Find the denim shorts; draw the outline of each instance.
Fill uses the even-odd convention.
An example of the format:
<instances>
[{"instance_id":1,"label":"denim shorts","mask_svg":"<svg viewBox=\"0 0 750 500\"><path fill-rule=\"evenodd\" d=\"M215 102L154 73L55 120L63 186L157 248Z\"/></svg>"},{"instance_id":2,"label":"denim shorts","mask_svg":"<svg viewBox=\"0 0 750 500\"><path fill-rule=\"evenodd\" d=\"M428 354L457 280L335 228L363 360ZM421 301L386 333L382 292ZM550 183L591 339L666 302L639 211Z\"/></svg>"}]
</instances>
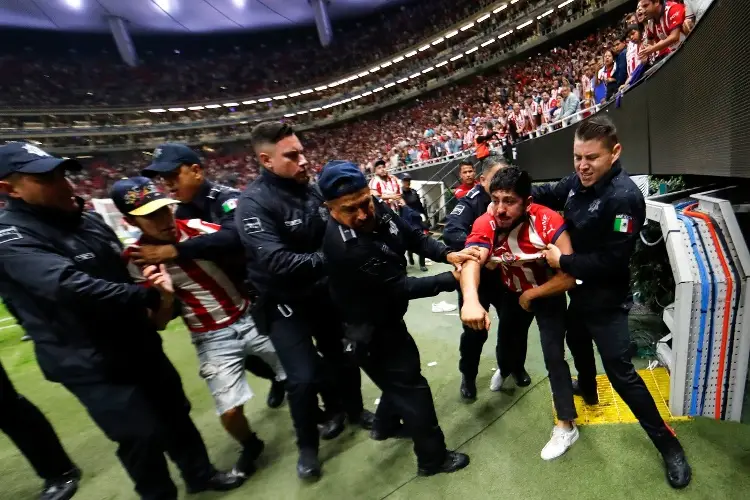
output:
<instances>
[{"instance_id":1,"label":"denim shorts","mask_svg":"<svg viewBox=\"0 0 750 500\"><path fill-rule=\"evenodd\" d=\"M192 340L198 354L200 375L207 383L215 402L217 413L221 415L234 408L241 406L254 396L250 387L245 372L245 358L249 355L259 356L275 371L277 380L286 380L286 375L269 338L259 334L252 317L248 312L234 323L224 328L209 332L192 334Z\"/></svg>"}]
</instances>

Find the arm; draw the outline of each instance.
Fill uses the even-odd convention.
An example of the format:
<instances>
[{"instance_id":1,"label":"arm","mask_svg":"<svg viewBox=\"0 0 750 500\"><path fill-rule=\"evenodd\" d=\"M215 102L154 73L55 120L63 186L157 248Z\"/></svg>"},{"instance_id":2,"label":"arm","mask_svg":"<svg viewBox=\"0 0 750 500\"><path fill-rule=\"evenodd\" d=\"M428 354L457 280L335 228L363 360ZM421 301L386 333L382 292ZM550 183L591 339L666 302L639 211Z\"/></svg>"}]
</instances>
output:
<instances>
[{"instance_id":1,"label":"arm","mask_svg":"<svg viewBox=\"0 0 750 500\"><path fill-rule=\"evenodd\" d=\"M188 259L201 259L212 260L217 257L222 257L228 252L240 252L242 247L235 223L235 209L238 203L238 193L234 191L220 193L215 203L219 205L220 215L217 222L221 227L218 231L195 238L191 238L177 244L176 249L179 256Z\"/></svg>"},{"instance_id":2,"label":"arm","mask_svg":"<svg viewBox=\"0 0 750 500\"><path fill-rule=\"evenodd\" d=\"M264 267L272 278L288 285L292 282L303 284L314 283L325 276L324 259L321 252L299 253L290 250L279 235L280 231L271 211L254 197L242 197L236 211L235 218L240 239L246 251L260 266Z\"/></svg>"},{"instance_id":3,"label":"arm","mask_svg":"<svg viewBox=\"0 0 750 500\"><path fill-rule=\"evenodd\" d=\"M574 182L574 174L566 177L555 183L548 183L541 185L532 186L532 195L534 202L548 207L554 210L559 211L563 210L564 206Z\"/></svg>"},{"instance_id":4,"label":"arm","mask_svg":"<svg viewBox=\"0 0 750 500\"><path fill-rule=\"evenodd\" d=\"M656 43L652 45L645 47L641 49L641 55L648 55L659 52L679 42L682 33L681 26L672 30L667 38Z\"/></svg>"},{"instance_id":5,"label":"arm","mask_svg":"<svg viewBox=\"0 0 750 500\"><path fill-rule=\"evenodd\" d=\"M552 278L540 286L531 289L524 293L528 300L532 300L557 295L565 292L573 288L576 285L575 278L559 269ZM563 231L553 243L558 247L563 255L571 255L573 252L572 245L567 231Z\"/></svg>"},{"instance_id":6,"label":"arm","mask_svg":"<svg viewBox=\"0 0 750 500\"><path fill-rule=\"evenodd\" d=\"M447 217L443 235L443 242L453 250L460 250L464 248L466 240L471 230L475 217L480 214L475 214L471 206L462 198L457 204Z\"/></svg>"},{"instance_id":7,"label":"arm","mask_svg":"<svg viewBox=\"0 0 750 500\"><path fill-rule=\"evenodd\" d=\"M437 262L447 263L446 258L451 249L441 242L424 233L422 229L410 225L394 212L390 211L399 230L403 233L405 242L408 250L423 256Z\"/></svg>"},{"instance_id":8,"label":"arm","mask_svg":"<svg viewBox=\"0 0 750 500\"><path fill-rule=\"evenodd\" d=\"M460 278L460 288L463 299L463 305L460 312L461 321L474 330L488 330L490 326L490 320L488 312L484 309L479 300L478 292L478 288L480 284L481 267L486 263L490 253L490 248L478 247L481 253L479 262L466 262L463 267Z\"/></svg>"}]
</instances>

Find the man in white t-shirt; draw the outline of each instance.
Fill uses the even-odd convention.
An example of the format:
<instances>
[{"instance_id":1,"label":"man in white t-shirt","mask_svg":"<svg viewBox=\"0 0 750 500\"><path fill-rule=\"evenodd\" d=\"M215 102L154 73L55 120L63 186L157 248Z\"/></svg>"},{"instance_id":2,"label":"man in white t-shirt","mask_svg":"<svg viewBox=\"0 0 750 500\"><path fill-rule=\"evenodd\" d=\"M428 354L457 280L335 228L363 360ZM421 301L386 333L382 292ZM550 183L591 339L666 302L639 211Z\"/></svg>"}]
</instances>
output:
<instances>
[{"instance_id":1,"label":"man in white t-shirt","mask_svg":"<svg viewBox=\"0 0 750 500\"><path fill-rule=\"evenodd\" d=\"M391 209L397 211L402 202L400 181L394 176L390 175L387 171L385 161L381 159L375 162L375 174L369 182L369 186L373 195L378 197L389 204Z\"/></svg>"}]
</instances>

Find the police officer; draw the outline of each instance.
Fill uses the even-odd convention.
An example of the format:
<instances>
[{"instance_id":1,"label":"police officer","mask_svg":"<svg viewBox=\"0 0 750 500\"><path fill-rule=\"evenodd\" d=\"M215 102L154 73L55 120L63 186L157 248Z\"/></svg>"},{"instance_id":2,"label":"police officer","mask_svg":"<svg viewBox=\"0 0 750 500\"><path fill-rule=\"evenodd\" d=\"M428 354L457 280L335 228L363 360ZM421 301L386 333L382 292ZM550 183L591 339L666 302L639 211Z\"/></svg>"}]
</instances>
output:
<instances>
[{"instance_id":1,"label":"police officer","mask_svg":"<svg viewBox=\"0 0 750 500\"><path fill-rule=\"evenodd\" d=\"M241 195L236 213L236 221L246 253L248 279L260 295L253 313L259 330L268 334L287 374L287 389L291 414L295 426L300 454L296 470L300 478L313 479L320 476L317 394L320 393L331 420L322 433L323 438L331 438L343 431L345 417L367 429L371 428L374 415L363 408L359 368L344 356L342 346L343 326L330 301L323 256L321 250L328 214L317 186L311 185L302 145L290 126L280 122L265 122L256 126L251 133L251 143L262 167L260 175Z\"/></svg>"},{"instance_id":2,"label":"police officer","mask_svg":"<svg viewBox=\"0 0 750 500\"><path fill-rule=\"evenodd\" d=\"M39 409L16 391L0 362L0 429L13 441L35 470L38 476L44 480L45 485L39 500L67 500L73 497L78 488L81 475L81 471L75 466L63 448L52 426Z\"/></svg>"},{"instance_id":3,"label":"police officer","mask_svg":"<svg viewBox=\"0 0 750 500\"><path fill-rule=\"evenodd\" d=\"M177 463L190 491L227 490L241 486L242 477L216 471L210 463L204 443L189 415L190 405L184 394L179 376L163 351L160 337L149 318L150 313L173 307L173 293L166 281L147 288L132 283L121 256L122 246L113 231L99 218L83 211L83 200L74 196L64 171L81 169L77 161L54 158L31 144L13 142L0 147L0 190L8 194L12 201L0 216L0 296L12 298L26 330L33 339L38 363L47 379L61 383L80 400L96 423L110 439L118 444L117 454L135 484L136 490L143 499L177 499L176 489L170 478L164 452Z\"/></svg>"},{"instance_id":4,"label":"police officer","mask_svg":"<svg viewBox=\"0 0 750 500\"><path fill-rule=\"evenodd\" d=\"M206 179L201 163L201 158L190 148L182 144L166 143L157 147L153 154L154 162L142 171L145 177L161 177L174 197L180 201L175 213L176 219L199 219L223 226L219 231L197 238L188 239L175 245L143 245L136 254L135 260L142 264L157 264L178 258L216 260L226 258L234 253L241 254L242 248L234 221L234 213L240 194L239 190L217 184ZM266 401L269 407L276 408L282 404L285 396L284 382L275 380L274 370L258 356L247 356L246 361L246 368L257 376L273 381Z\"/></svg>"},{"instance_id":5,"label":"police officer","mask_svg":"<svg viewBox=\"0 0 750 500\"><path fill-rule=\"evenodd\" d=\"M413 226L422 229L428 229L427 222L427 214L418 192L411 188L411 174L405 173L401 176L402 186L402 199L404 203L400 208L399 215ZM427 271L425 258L423 255L419 255L419 266L422 273ZM409 264L414 266L414 260L413 253L409 251L408 256Z\"/></svg>"},{"instance_id":6,"label":"police officer","mask_svg":"<svg viewBox=\"0 0 750 500\"><path fill-rule=\"evenodd\" d=\"M579 280L579 285L570 292L567 339L578 373L577 391L590 403L597 403L596 369L592 341L596 343L609 381L634 414L663 457L668 481L673 488L684 488L691 480L691 470L681 446L673 432L660 416L653 398L633 366L629 352L630 336L628 326L628 312L632 304L629 285L629 262L645 219L645 202L641 192L620 164L621 146L618 141L615 125L608 117L598 115L580 124L575 134L574 149L575 173L554 184L538 186L532 192L535 201L557 210L563 210L573 249L572 255L562 255L557 247L550 245L546 253L548 263Z\"/></svg>"},{"instance_id":7,"label":"police officer","mask_svg":"<svg viewBox=\"0 0 750 500\"><path fill-rule=\"evenodd\" d=\"M459 251L465 247L466 240L476 219L486 213L491 200L489 189L492 178L497 171L508 164L494 157L486 161L487 166L480 175L479 181L465 196L461 198L446 219L443 235L444 242L455 251ZM503 335L499 330L497 336L496 356L500 376L494 377L490 389L497 392L502 386L496 382L508 380L509 374L518 386L528 386L532 382L524 367L526 355L528 332L512 332L512 335ZM488 337L488 330L475 330L464 324L460 342L460 354L459 369L462 374L460 393L465 400L472 400L476 398L476 381L482 348ZM499 271L482 268L482 275L478 292L481 305L488 311L491 304L501 314L502 294L506 293L502 285L502 280ZM460 289L458 293L459 311L463 305L463 298Z\"/></svg>"},{"instance_id":8,"label":"police officer","mask_svg":"<svg viewBox=\"0 0 750 500\"><path fill-rule=\"evenodd\" d=\"M385 202L372 196L364 176L355 164L335 160L324 167L319 180L319 185L331 214L327 227L323 247L329 274L329 288L335 304L346 324L347 351L353 354L363 369L383 392L377 415L397 415L403 418L406 430L413 440L418 463L418 474L424 476L445 472L453 472L468 465L469 456L453 451L448 451L436 416L431 392L427 380L421 375L418 349L403 320L410 299L431 296L456 289L458 273L445 272L435 276L422 278L407 278L405 252L411 250L439 262L449 262L459 267L462 262L476 258L469 251L457 253L407 223L391 210Z\"/></svg>"}]
</instances>

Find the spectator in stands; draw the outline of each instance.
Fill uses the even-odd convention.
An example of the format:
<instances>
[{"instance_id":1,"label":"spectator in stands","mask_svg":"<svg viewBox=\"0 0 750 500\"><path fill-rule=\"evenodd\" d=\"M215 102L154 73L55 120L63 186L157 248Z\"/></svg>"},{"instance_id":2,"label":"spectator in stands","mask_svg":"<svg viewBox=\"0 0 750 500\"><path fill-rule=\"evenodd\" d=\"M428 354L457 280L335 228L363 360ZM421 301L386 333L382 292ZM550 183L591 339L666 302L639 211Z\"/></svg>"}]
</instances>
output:
<instances>
[{"instance_id":1,"label":"spectator in stands","mask_svg":"<svg viewBox=\"0 0 750 500\"><path fill-rule=\"evenodd\" d=\"M701 20L706 11L714 0L684 0L685 10L685 21L683 25L683 31L686 36L694 29L696 23Z\"/></svg>"},{"instance_id":2,"label":"spectator in stands","mask_svg":"<svg viewBox=\"0 0 750 500\"><path fill-rule=\"evenodd\" d=\"M626 82L620 88L620 90L633 85L640 79L645 70L645 63L648 59L641 58L639 54L641 45L641 32L636 24L628 25L627 31L629 36L629 40L626 52L626 60L628 75Z\"/></svg>"},{"instance_id":3,"label":"spectator in stands","mask_svg":"<svg viewBox=\"0 0 750 500\"><path fill-rule=\"evenodd\" d=\"M369 186L373 195L378 197L389 204L392 210L398 211L399 207L403 202L401 194L401 188L398 179L394 176L389 174L385 165L385 161L381 159L375 162L375 174L369 182Z\"/></svg>"},{"instance_id":4,"label":"spectator in stands","mask_svg":"<svg viewBox=\"0 0 750 500\"><path fill-rule=\"evenodd\" d=\"M599 71L597 76L598 80L606 82L606 95L605 100L608 100L612 98L619 88L618 79L618 70L613 51L608 49L604 53L604 66Z\"/></svg>"},{"instance_id":5,"label":"spectator in stands","mask_svg":"<svg viewBox=\"0 0 750 500\"><path fill-rule=\"evenodd\" d=\"M459 199L466 195L476 184L476 174L474 166L472 162L468 160L463 160L459 166L459 173L460 185L455 189L454 194L455 198Z\"/></svg>"},{"instance_id":6,"label":"spectator in stands","mask_svg":"<svg viewBox=\"0 0 750 500\"><path fill-rule=\"evenodd\" d=\"M561 107L561 111L559 117L560 119L572 117L579 111L580 101L578 97L572 92L570 86L566 85L560 88L560 96L562 100ZM574 123L578 121L577 118L573 118L569 123Z\"/></svg>"},{"instance_id":7,"label":"spectator in stands","mask_svg":"<svg viewBox=\"0 0 750 500\"><path fill-rule=\"evenodd\" d=\"M685 20L685 6L676 2L665 0L639 0L639 6L642 10L647 21L646 37L652 44L642 47L639 53L641 57L651 56L654 62L662 59L677 49L680 44L682 35L682 27Z\"/></svg>"}]
</instances>

